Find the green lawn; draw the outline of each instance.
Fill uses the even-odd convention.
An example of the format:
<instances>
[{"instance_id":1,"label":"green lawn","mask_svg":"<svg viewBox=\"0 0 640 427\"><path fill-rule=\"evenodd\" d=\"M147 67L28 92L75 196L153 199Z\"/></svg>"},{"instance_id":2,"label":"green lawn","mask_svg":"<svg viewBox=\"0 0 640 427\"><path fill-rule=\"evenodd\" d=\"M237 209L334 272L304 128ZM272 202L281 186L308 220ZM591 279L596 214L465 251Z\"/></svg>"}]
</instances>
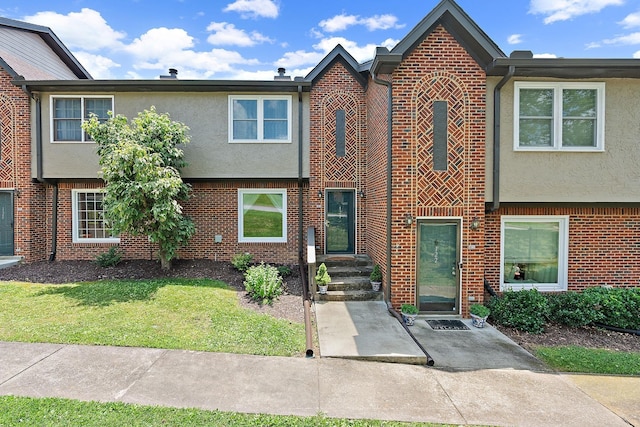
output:
<instances>
[{"instance_id":1,"label":"green lawn","mask_svg":"<svg viewBox=\"0 0 640 427\"><path fill-rule=\"evenodd\" d=\"M591 349L575 346L567 346L565 347L539 347L535 349L535 356L542 360L551 367L556 370L562 372L569 372L588 373L610 375L640 375L640 353L604 350L600 349Z\"/></svg>"},{"instance_id":2,"label":"green lawn","mask_svg":"<svg viewBox=\"0 0 640 427\"><path fill-rule=\"evenodd\" d=\"M9 282L0 282L0 340L7 341L64 343L102 345L128 346L266 355L295 356L305 354L305 325L275 318L239 307L236 292L221 282L204 279L165 279L141 281L104 281L74 284L55 285Z\"/></svg>"},{"instance_id":3,"label":"green lawn","mask_svg":"<svg viewBox=\"0 0 640 427\"><path fill-rule=\"evenodd\" d=\"M113 426L230 426L238 427L249 426L315 427L343 426L357 427L380 426L444 426L439 424L390 422L386 421L335 419L319 415L312 417L282 416L258 414L246 414L226 412L144 406L118 403L83 402L65 399L49 398L30 398L7 396L0 396L0 426L94 426L98 427Z\"/></svg>"}]
</instances>

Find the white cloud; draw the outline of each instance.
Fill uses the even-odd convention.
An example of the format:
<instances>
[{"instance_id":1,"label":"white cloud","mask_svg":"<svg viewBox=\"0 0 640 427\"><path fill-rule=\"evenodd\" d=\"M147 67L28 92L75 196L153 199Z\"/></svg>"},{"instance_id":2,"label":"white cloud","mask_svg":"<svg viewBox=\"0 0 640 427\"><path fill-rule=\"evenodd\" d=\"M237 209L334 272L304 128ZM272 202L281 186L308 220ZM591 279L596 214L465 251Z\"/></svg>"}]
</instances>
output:
<instances>
[{"instance_id":1,"label":"white cloud","mask_svg":"<svg viewBox=\"0 0 640 427\"><path fill-rule=\"evenodd\" d=\"M59 14L51 11L39 12L34 15L24 17L25 21L39 25L50 27L69 49L80 49L84 51L96 51L105 48L116 49L122 46L121 40L127 35L123 32L116 31L109 26L99 12L88 8L84 8L79 12L72 12L66 15Z\"/></svg>"},{"instance_id":2,"label":"white cloud","mask_svg":"<svg viewBox=\"0 0 640 427\"><path fill-rule=\"evenodd\" d=\"M520 34L513 34L509 36L508 36L507 40L508 44L515 45L513 44L518 44L522 43L522 35Z\"/></svg>"},{"instance_id":3,"label":"white cloud","mask_svg":"<svg viewBox=\"0 0 640 427\"><path fill-rule=\"evenodd\" d=\"M586 14L599 12L604 8L610 6L619 6L624 4L624 0L531 0L530 5L529 13L547 15L543 23L548 24L559 21L569 20L577 16Z\"/></svg>"},{"instance_id":4,"label":"white cloud","mask_svg":"<svg viewBox=\"0 0 640 427\"><path fill-rule=\"evenodd\" d=\"M120 65L111 59L101 55L97 55L81 51L73 53L76 58L91 75L95 79L111 79L115 78L114 74L110 71L114 68L120 67Z\"/></svg>"},{"instance_id":5,"label":"white cloud","mask_svg":"<svg viewBox=\"0 0 640 427\"><path fill-rule=\"evenodd\" d=\"M362 18L356 15L349 15L341 14L322 21L318 25L325 31L331 33L341 31L343 31L352 26L361 25L365 26L369 31L382 30L393 28L401 28L404 26L397 23L398 19L396 16L388 14L382 15L377 15Z\"/></svg>"},{"instance_id":6,"label":"white cloud","mask_svg":"<svg viewBox=\"0 0 640 427\"><path fill-rule=\"evenodd\" d=\"M192 47L194 44L193 39L184 29L170 29L163 27L152 29L134 40L130 45L126 46L125 50L140 59L158 58L156 57L171 55Z\"/></svg>"},{"instance_id":7,"label":"white cloud","mask_svg":"<svg viewBox=\"0 0 640 427\"><path fill-rule=\"evenodd\" d=\"M234 24L225 22L213 22L207 27L207 31L214 31L207 39L208 42L213 45L231 45L248 47L267 42L272 42L271 39L255 31L250 34L247 33L243 30L236 28Z\"/></svg>"},{"instance_id":8,"label":"white cloud","mask_svg":"<svg viewBox=\"0 0 640 427\"><path fill-rule=\"evenodd\" d=\"M277 18L279 14L279 9L277 4L272 0L236 0L236 1L227 5L224 10L226 12L239 12L242 18Z\"/></svg>"},{"instance_id":9,"label":"white cloud","mask_svg":"<svg viewBox=\"0 0 640 427\"><path fill-rule=\"evenodd\" d=\"M304 65L312 64L316 64L321 61L326 54L326 52L309 52L301 50L297 50L299 51L285 53L283 57L277 60L275 64L276 66L291 67L298 67Z\"/></svg>"},{"instance_id":10,"label":"white cloud","mask_svg":"<svg viewBox=\"0 0 640 427\"><path fill-rule=\"evenodd\" d=\"M604 40L602 42L603 44L612 45L631 45L640 44L640 32L635 32L626 35Z\"/></svg>"},{"instance_id":11,"label":"white cloud","mask_svg":"<svg viewBox=\"0 0 640 427\"><path fill-rule=\"evenodd\" d=\"M640 27L640 12L635 12L637 13L632 13L626 16L622 21L621 21L617 23L625 28L631 28Z\"/></svg>"},{"instance_id":12,"label":"white cloud","mask_svg":"<svg viewBox=\"0 0 640 427\"><path fill-rule=\"evenodd\" d=\"M640 50L638 51L637 51L633 54L633 58L640 59Z\"/></svg>"},{"instance_id":13,"label":"white cloud","mask_svg":"<svg viewBox=\"0 0 640 427\"><path fill-rule=\"evenodd\" d=\"M543 53L539 54L534 54L533 57L536 58L557 58L557 56L556 54L546 53Z\"/></svg>"}]
</instances>

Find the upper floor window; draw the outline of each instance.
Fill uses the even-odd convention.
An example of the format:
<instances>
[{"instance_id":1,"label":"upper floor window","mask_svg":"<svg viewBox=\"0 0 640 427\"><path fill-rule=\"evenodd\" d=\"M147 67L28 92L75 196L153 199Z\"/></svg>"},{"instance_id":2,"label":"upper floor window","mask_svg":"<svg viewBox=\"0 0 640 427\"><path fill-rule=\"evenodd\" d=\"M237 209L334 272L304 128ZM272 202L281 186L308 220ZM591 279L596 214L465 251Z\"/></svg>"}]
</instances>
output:
<instances>
[{"instance_id":1,"label":"upper floor window","mask_svg":"<svg viewBox=\"0 0 640 427\"><path fill-rule=\"evenodd\" d=\"M229 96L229 142L291 142L291 96L284 96L272 95L268 96Z\"/></svg>"},{"instance_id":2,"label":"upper floor window","mask_svg":"<svg viewBox=\"0 0 640 427\"><path fill-rule=\"evenodd\" d=\"M51 98L51 140L54 142L85 142L92 141L90 137L82 130L81 126L82 122L88 119L91 113L96 114L101 122L108 120L108 112L113 110L113 97L95 96L56 96Z\"/></svg>"},{"instance_id":3,"label":"upper floor window","mask_svg":"<svg viewBox=\"0 0 640 427\"><path fill-rule=\"evenodd\" d=\"M604 110L605 84L585 82L580 83L544 82L515 82L514 125L514 150L533 150L602 151L604 147Z\"/></svg>"},{"instance_id":4,"label":"upper floor window","mask_svg":"<svg viewBox=\"0 0 640 427\"><path fill-rule=\"evenodd\" d=\"M73 220L73 242L110 243L115 243L119 242L118 236L114 236L111 228L105 217L105 212L103 202L104 190L72 190L73 202L72 210Z\"/></svg>"}]
</instances>

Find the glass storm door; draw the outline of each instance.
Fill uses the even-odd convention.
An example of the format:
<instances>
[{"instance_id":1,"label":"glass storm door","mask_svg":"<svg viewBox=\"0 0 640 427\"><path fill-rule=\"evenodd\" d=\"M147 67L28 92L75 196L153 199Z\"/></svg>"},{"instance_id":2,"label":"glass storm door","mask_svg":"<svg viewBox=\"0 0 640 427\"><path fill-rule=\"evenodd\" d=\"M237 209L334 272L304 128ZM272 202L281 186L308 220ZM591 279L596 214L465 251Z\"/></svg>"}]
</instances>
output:
<instances>
[{"instance_id":1,"label":"glass storm door","mask_svg":"<svg viewBox=\"0 0 640 427\"><path fill-rule=\"evenodd\" d=\"M459 293L460 281L459 258L459 222L452 220L435 220L431 221L418 221L417 277L418 301L420 311L435 314L459 314Z\"/></svg>"},{"instance_id":2,"label":"glass storm door","mask_svg":"<svg viewBox=\"0 0 640 427\"><path fill-rule=\"evenodd\" d=\"M326 253L355 253L355 190L327 190L326 195L326 218L325 222L326 230Z\"/></svg>"},{"instance_id":3,"label":"glass storm door","mask_svg":"<svg viewBox=\"0 0 640 427\"><path fill-rule=\"evenodd\" d=\"M13 204L13 192L0 192L0 256L10 256L14 255L14 232L13 227L14 227Z\"/></svg>"}]
</instances>

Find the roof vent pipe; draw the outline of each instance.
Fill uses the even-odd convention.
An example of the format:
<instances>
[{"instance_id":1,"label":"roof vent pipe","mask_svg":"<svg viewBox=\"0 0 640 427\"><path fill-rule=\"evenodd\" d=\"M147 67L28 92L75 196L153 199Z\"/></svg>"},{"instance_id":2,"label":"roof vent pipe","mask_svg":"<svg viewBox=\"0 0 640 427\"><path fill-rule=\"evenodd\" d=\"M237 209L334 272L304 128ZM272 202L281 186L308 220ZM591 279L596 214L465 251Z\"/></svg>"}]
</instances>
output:
<instances>
[{"instance_id":1,"label":"roof vent pipe","mask_svg":"<svg viewBox=\"0 0 640 427\"><path fill-rule=\"evenodd\" d=\"M292 77L285 75L286 69L283 67L279 67L277 71L278 73L278 75L274 76L274 80L291 80L291 78Z\"/></svg>"},{"instance_id":2,"label":"roof vent pipe","mask_svg":"<svg viewBox=\"0 0 640 427\"><path fill-rule=\"evenodd\" d=\"M163 79L177 79L178 70L174 68L170 68L169 71L169 75L161 75L160 78Z\"/></svg>"}]
</instances>

